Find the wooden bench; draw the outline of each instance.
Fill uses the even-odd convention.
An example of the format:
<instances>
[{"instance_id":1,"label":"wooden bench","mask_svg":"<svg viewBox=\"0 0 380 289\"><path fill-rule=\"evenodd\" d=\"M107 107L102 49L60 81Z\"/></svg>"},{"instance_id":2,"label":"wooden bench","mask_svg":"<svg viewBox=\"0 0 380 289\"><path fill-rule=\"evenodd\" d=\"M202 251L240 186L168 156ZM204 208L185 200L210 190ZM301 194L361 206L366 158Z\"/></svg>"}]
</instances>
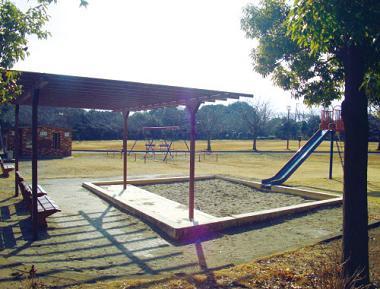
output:
<instances>
[{"instance_id":1,"label":"wooden bench","mask_svg":"<svg viewBox=\"0 0 380 289\"><path fill-rule=\"evenodd\" d=\"M51 215L57 212L61 211L57 204L50 198L47 195L46 191L41 186L37 186L37 207L38 211L37 216L39 224L47 228L47 223L46 218ZM30 211L32 210L32 190L31 186L24 181L19 181L19 187L24 200L27 206Z\"/></svg>"},{"instance_id":2,"label":"wooden bench","mask_svg":"<svg viewBox=\"0 0 380 289\"><path fill-rule=\"evenodd\" d=\"M19 185L19 183L25 180L21 173L19 172L21 171L17 171L15 172L17 184Z\"/></svg>"},{"instance_id":3,"label":"wooden bench","mask_svg":"<svg viewBox=\"0 0 380 289\"><path fill-rule=\"evenodd\" d=\"M0 164L2 171L2 176L7 177L9 177L9 172L13 171L14 169L14 165L12 164L8 164L4 163L4 162L0 156Z\"/></svg>"},{"instance_id":4,"label":"wooden bench","mask_svg":"<svg viewBox=\"0 0 380 289\"><path fill-rule=\"evenodd\" d=\"M19 184L20 190L23 198L26 202L31 204L32 202L32 187L25 182L26 181L21 181ZM40 197L47 195L46 191L40 186L37 186L37 198Z\"/></svg>"},{"instance_id":5,"label":"wooden bench","mask_svg":"<svg viewBox=\"0 0 380 289\"><path fill-rule=\"evenodd\" d=\"M46 218L51 215L57 212L61 211L56 203L46 195L37 198L38 212L37 216L38 218L38 223L44 227L47 227L47 223Z\"/></svg>"},{"instance_id":6,"label":"wooden bench","mask_svg":"<svg viewBox=\"0 0 380 289\"><path fill-rule=\"evenodd\" d=\"M18 185L19 190L21 190L20 185L20 183L24 181L25 179L20 172L21 171L16 171L15 173L16 183L17 187Z\"/></svg>"}]
</instances>

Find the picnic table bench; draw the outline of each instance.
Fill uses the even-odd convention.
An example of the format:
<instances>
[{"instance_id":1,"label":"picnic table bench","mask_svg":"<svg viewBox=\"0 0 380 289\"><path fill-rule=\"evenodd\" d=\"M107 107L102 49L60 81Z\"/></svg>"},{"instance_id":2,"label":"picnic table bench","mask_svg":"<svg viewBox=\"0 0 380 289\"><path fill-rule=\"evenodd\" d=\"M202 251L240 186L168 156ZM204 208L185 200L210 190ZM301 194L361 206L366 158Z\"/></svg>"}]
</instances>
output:
<instances>
[{"instance_id":1,"label":"picnic table bench","mask_svg":"<svg viewBox=\"0 0 380 289\"><path fill-rule=\"evenodd\" d=\"M51 198L47 196L47 192L45 190L42 186L38 185L37 188L37 216L39 224L47 228L47 223L46 218L51 215L57 212L61 211L59 207ZM20 173L16 171L16 175L18 182L19 187L24 200L27 206L30 211L32 210L32 189L30 185L26 183L24 179Z\"/></svg>"},{"instance_id":2,"label":"picnic table bench","mask_svg":"<svg viewBox=\"0 0 380 289\"><path fill-rule=\"evenodd\" d=\"M0 156L0 164L2 171L2 175L5 177L9 177L9 172L13 171L15 169L13 164L4 163L3 159Z\"/></svg>"}]
</instances>

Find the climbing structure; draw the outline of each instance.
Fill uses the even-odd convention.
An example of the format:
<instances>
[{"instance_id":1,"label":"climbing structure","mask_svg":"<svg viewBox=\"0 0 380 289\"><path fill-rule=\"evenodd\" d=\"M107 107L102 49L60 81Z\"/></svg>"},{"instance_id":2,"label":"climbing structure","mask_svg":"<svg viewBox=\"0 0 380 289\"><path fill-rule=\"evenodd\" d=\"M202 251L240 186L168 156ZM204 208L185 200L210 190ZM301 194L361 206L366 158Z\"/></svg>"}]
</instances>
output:
<instances>
[{"instance_id":1,"label":"climbing structure","mask_svg":"<svg viewBox=\"0 0 380 289\"><path fill-rule=\"evenodd\" d=\"M267 179L263 179L262 182L263 186L268 187L275 185L279 185L285 182L301 165L315 150L322 142L329 133L330 137L330 159L329 178L332 179L333 150L334 137L336 132L339 132L338 137L344 131L344 125L341 116L341 108L338 106L330 110L325 109L321 111L321 118L320 129L308 140L304 146L300 148L286 164L272 177ZM343 159L340 146L338 141L336 141L339 155L343 166Z\"/></svg>"}]
</instances>

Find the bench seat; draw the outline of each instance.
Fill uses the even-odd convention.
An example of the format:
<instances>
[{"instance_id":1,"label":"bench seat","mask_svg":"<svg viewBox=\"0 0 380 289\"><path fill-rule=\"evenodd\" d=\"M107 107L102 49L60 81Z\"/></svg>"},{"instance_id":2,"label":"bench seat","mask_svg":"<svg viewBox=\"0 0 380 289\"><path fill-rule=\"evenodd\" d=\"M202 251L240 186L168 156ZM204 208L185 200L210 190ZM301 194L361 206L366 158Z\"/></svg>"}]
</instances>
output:
<instances>
[{"instance_id":1,"label":"bench seat","mask_svg":"<svg viewBox=\"0 0 380 289\"><path fill-rule=\"evenodd\" d=\"M37 188L37 214L38 222L42 227L47 227L47 223L46 218L51 215L57 212L61 211L59 207L51 198L47 196L47 193L42 186L38 185ZM25 203L30 211L32 211L32 190L31 186L24 181L19 181L19 187L21 192ZM23 179L19 173L16 177Z\"/></svg>"},{"instance_id":2,"label":"bench seat","mask_svg":"<svg viewBox=\"0 0 380 289\"><path fill-rule=\"evenodd\" d=\"M16 176L17 183L19 186L19 183L25 180L20 171L17 171L15 172Z\"/></svg>"},{"instance_id":3,"label":"bench seat","mask_svg":"<svg viewBox=\"0 0 380 289\"><path fill-rule=\"evenodd\" d=\"M22 194L24 200L27 204L28 206L31 205L32 197L32 189L25 181L21 181L19 184L19 187ZM37 188L37 197L39 197L43 196L47 194L44 190L42 191Z\"/></svg>"},{"instance_id":4,"label":"bench seat","mask_svg":"<svg viewBox=\"0 0 380 289\"><path fill-rule=\"evenodd\" d=\"M51 199L46 195L37 198L38 212L38 220L39 224L45 227L47 227L47 223L46 218L51 215L57 212L61 211L57 204Z\"/></svg>"},{"instance_id":5,"label":"bench seat","mask_svg":"<svg viewBox=\"0 0 380 289\"><path fill-rule=\"evenodd\" d=\"M9 177L9 172L13 171L15 168L13 164L4 163L4 162L0 156L0 164L2 171L2 175L5 177Z\"/></svg>"}]
</instances>

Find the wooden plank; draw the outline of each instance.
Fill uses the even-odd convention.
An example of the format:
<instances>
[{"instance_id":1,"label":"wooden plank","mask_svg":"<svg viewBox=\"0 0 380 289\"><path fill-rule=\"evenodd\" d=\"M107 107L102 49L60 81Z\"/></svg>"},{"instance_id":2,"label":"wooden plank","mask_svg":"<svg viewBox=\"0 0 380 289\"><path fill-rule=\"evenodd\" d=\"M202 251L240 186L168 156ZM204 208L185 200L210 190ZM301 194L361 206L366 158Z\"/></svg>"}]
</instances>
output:
<instances>
[{"instance_id":1,"label":"wooden plank","mask_svg":"<svg viewBox=\"0 0 380 289\"><path fill-rule=\"evenodd\" d=\"M251 94L240 93L194 88L133 82L82 77L31 72L23 72L21 75L21 83L24 87L25 95L16 99L16 103L21 104L32 104L32 97L23 97L27 94L30 95L35 83L42 78L46 84L41 90L40 101L40 105L68 107L97 108L115 110L113 109L127 108L130 110L142 110L168 106L184 105L191 100L202 101L212 101L221 99L245 97L252 97Z\"/></svg>"},{"instance_id":2,"label":"wooden plank","mask_svg":"<svg viewBox=\"0 0 380 289\"><path fill-rule=\"evenodd\" d=\"M38 239L38 229L39 231L38 222L38 216L37 218L38 211L37 196L38 174L38 110L39 94L40 90L35 88L33 94L32 117L32 224L33 238L34 240Z\"/></svg>"},{"instance_id":3,"label":"wooden plank","mask_svg":"<svg viewBox=\"0 0 380 289\"><path fill-rule=\"evenodd\" d=\"M38 200L39 212L48 211L60 211L60 210L57 204L51 199L46 195L39 197Z\"/></svg>"},{"instance_id":4,"label":"wooden plank","mask_svg":"<svg viewBox=\"0 0 380 289\"><path fill-rule=\"evenodd\" d=\"M123 159L123 187L125 191L127 184L127 151L128 131L128 121L129 111L123 111L122 115L123 115Z\"/></svg>"},{"instance_id":5,"label":"wooden plank","mask_svg":"<svg viewBox=\"0 0 380 289\"><path fill-rule=\"evenodd\" d=\"M196 112L197 112L200 105L200 103L192 103L188 104L187 109L190 115L190 152L189 175L189 219L191 222L194 218L195 188L195 152L196 130Z\"/></svg>"}]
</instances>

